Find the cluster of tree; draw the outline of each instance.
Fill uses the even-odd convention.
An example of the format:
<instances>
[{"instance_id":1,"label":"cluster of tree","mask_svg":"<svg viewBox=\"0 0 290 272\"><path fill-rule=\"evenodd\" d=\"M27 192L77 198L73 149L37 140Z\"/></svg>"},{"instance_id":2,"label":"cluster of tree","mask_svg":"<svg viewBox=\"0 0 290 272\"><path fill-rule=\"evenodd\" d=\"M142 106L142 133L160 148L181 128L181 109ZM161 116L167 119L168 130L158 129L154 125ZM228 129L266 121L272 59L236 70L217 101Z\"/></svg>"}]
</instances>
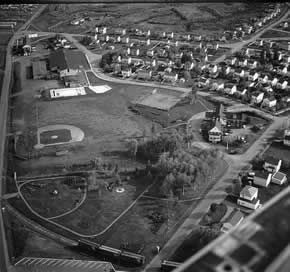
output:
<instances>
[{"instance_id":1,"label":"cluster of tree","mask_svg":"<svg viewBox=\"0 0 290 272\"><path fill-rule=\"evenodd\" d=\"M138 146L138 149L136 153L136 156L140 159L148 161L149 160L152 162L156 162L159 158L160 155L165 152L169 152L169 154L171 154L179 147L184 143L184 140L182 136L175 130L171 131L173 132L164 132L159 135L155 135L149 140Z\"/></svg>"},{"instance_id":2,"label":"cluster of tree","mask_svg":"<svg viewBox=\"0 0 290 272\"><path fill-rule=\"evenodd\" d=\"M79 42L82 44L86 46L90 45L91 44L93 40L92 37L88 36L87 36L83 37L83 39Z\"/></svg>"},{"instance_id":3,"label":"cluster of tree","mask_svg":"<svg viewBox=\"0 0 290 272\"><path fill-rule=\"evenodd\" d=\"M222 218L223 218L227 211L227 206L223 203L218 204L216 203L212 203L208 212L202 219L201 224L204 225L210 226L211 225L219 223Z\"/></svg>"},{"instance_id":4,"label":"cluster of tree","mask_svg":"<svg viewBox=\"0 0 290 272\"><path fill-rule=\"evenodd\" d=\"M108 52L103 55L102 56L100 63L100 67L104 69L105 72L112 72L113 70L111 66L111 65L115 58L116 60L117 58L117 52Z\"/></svg>"},{"instance_id":5,"label":"cluster of tree","mask_svg":"<svg viewBox=\"0 0 290 272\"><path fill-rule=\"evenodd\" d=\"M160 174L164 177L161 184L160 188L163 195L169 196L180 196L181 193L184 194L185 186L190 186L195 187L194 182L198 179L206 179L214 165L215 160L217 155L217 150L212 150L208 151L197 149L193 149L187 150L183 148L179 148L170 154L169 152L163 153L160 157L156 166Z\"/></svg>"}]
</instances>

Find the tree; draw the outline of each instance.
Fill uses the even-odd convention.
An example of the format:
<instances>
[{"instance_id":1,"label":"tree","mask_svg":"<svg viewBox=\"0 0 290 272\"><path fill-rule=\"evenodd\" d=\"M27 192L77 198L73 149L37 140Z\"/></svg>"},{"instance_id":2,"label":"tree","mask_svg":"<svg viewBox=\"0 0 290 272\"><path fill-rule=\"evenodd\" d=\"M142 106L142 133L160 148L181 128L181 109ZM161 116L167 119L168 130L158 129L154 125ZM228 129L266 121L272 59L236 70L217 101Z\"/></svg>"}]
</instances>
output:
<instances>
[{"instance_id":1,"label":"tree","mask_svg":"<svg viewBox=\"0 0 290 272\"><path fill-rule=\"evenodd\" d=\"M84 46L88 46L91 42L92 44L92 38L90 36L86 36L81 40L81 44L86 45Z\"/></svg>"}]
</instances>

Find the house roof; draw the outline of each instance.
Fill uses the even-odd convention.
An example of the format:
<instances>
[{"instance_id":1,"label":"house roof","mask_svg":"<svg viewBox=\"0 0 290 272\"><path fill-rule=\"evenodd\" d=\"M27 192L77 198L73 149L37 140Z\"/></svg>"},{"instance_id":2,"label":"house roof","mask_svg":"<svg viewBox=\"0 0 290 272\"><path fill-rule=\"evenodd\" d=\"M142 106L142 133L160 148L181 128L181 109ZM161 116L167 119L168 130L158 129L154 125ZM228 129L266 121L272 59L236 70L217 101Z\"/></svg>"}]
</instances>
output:
<instances>
[{"instance_id":1,"label":"house roof","mask_svg":"<svg viewBox=\"0 0 290 272\"><path fill-rule=\"evenodd\" d=\"M280 160L280 159L275 158L270 156L268 156L264 159L265 161L266 162L270 164L277 165L278 165L278 164Z\"/></svg>"},{"instance_id":2,"label":"house roof","mask_svg":"<svg viewBox=\"0 0 290 272\"><path fill-rule=\"evenodd\" d=\"M42 60L37 60L39 61L33 61L32 64L32 68L33 74L34 76L39 75L45 75L47 72L46 66L46 62Z\"/></svg>"},{"instance_id":3,"label":"house roof","mask_svg":"<svg viewBox=\"0 0 290 272\"><path fill-rule=\"evenodd\" d=\"M49 63L50 61L50 67L57 67L61 70L68 69L73 69L75 70L80 69L89 70L90 66L87 59L85 54L84 54L79 50L57 49L59 50L54 51L50 54L50 58Z\"/></svg>"},{"instance_id":4,"label":"house roof","mask_svg":"<svg viewBox=\"0 0 290 272\"><path fill-rule=\"evenodd\" d=\"M255 177L258 177L263 179L267 179L269 175L269 172L265 171L258 171L256 172L255 173Z\"/></svg>"},{"instance_id":5,"label":"house roof","mask_svg":"<svg viewBox=\"0 0 290 272\"><path fill-rule=\"evenodd\" d=\"M278 179L276 180L282 181L286 176L287 175L281 172L276 172L273 176L273 178Z\"/></svg>"},{"instance_id":6,"label":"house roof","mask_svg":"<svg viewBox=\"0 0 290 272\"><path fill-rule=\"evenodd\" d=\"M222 131L221 128L221 124L219 120L217 118L216 120L213 127L210 131L211 132L221 132Z\"/></svg>"},{"instance_id":7,"label":"house roof","mask_svg":"<svg viewBox=\"0 0 290 272\"><path fill-rule=\"evenodd\" d=\"M241 220L242 219L244 218L244 214L242 212L238 211L230 218L231 219L226 222L229 223L233 226L236 226Z\"/></svg>"},{"instance_id":8,"label":"house roof","mask_svg":"<svg viewBox=\"0 0 290 272\"><path fill-rule=\"evenodd\" d=\"M258 193L258 189L254 187L247 185L246 185L240 193L241 196L245 196L249 198L251 198L256 194Z\"/></svg>"}]
</instances>

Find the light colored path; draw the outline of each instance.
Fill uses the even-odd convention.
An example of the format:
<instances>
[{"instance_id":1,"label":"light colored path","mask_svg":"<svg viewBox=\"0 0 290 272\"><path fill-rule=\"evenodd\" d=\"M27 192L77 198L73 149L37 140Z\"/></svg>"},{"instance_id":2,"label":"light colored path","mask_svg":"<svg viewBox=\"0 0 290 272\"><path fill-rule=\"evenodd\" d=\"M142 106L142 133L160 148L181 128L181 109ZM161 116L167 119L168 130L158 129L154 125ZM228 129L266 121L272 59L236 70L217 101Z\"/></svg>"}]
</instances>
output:
<instances>
[{"instance_id":1,"label":"light colored path","mask_svg":"<svg viewBox=\"0 0 290 272\"><path fill-rule=\"evenodd\" d=\"M23 200L29 209L29 210L35 214L39 214L37 215L40 216L40 214L36 212L26 200L21 191L21 188L27 184L31 183L32 182L44 180L47 180L48 178L41 178L39 179L29 180L25 182L18 185L17 184L18 194ZM80 202L73 208L62 214L52 217L47 217L45 218L50 220L59 218L69 214L75 211L83 204L87 197L87 189L85 189L84 192L83 196ZM50 179L54 180L55 179L59 179L59 177L52 177L48 179Z\"/></svg>"}]
</instances>

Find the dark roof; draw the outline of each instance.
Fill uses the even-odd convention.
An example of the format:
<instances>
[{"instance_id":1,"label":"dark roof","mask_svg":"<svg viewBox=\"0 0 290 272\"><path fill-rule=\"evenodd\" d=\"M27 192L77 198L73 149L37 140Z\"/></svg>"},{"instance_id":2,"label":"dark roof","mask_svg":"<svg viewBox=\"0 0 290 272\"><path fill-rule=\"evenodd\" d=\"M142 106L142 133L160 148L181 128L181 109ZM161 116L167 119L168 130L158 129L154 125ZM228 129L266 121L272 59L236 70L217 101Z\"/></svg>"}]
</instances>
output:
<instances>
[{"instance_id":1,"label":"dark roof","mask_svg":"<svg viewBox=\"0 0 290 272\"><path fill-rule=\"evenodd\" d=\"M78 69L82 69L89 70L90 66L86 57L82 52L78 50L59 49L51 53L50 58L50 68L57 67L61 70L68 69L74 69L74 70Z\"/></svg>"},{"instance_id":2,"label":"dark roof","mask_svg":"<svg viewBox=\"0 0 290 272\"><path fill-rule=\"evenodd\" d=\"M42 60L37 60L39 61L33 61L32 64L33 75L34 77L40 75L46 75L47 71L46 66L46 61Z\"/></svg>"}]
</instances>

